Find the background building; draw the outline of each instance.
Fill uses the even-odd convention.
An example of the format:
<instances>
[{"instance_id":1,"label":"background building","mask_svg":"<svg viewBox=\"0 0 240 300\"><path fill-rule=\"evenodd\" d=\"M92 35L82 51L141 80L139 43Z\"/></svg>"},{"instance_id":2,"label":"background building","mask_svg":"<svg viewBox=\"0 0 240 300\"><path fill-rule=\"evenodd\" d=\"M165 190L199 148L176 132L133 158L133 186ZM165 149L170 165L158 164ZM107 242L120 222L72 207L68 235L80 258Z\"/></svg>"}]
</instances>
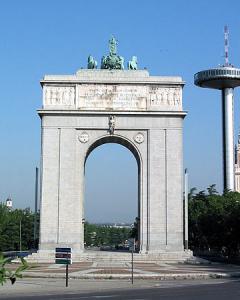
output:
<instances>
[{"instance_id":1,"label":"background building","mask_svg":"<svg viewBox=\"0 0 240 300\"><path fill-rule=\"evenodd\" d=\"M12 209L13 205L12 204L12 200L9 196L6 200L6 206L10 209Z\"/></svg>"}]
</instances>

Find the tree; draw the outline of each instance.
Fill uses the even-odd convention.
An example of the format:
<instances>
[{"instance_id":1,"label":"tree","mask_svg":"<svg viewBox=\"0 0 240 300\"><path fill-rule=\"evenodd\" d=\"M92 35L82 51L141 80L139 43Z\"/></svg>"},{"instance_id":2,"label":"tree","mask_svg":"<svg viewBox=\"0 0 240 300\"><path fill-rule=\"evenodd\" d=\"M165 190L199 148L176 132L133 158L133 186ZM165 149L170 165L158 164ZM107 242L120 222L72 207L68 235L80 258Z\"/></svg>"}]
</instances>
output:
<instances>
[{"instance_id":1,"label":"tree","mask_svg":"<svg viewBox=\"0 0 240 300\"><path fill-rule=\"evenodd\" d=\"M207 189L208 193L208 195L214 195L218 194L218 193L216 189L216 184L214 184L210 185Z\"/></svg>"},{"instance_id":2,"label":"tree","mask_svg":"<svg viewBox=\"0 0 240 300\"><path fill-rule=\"evenodd\" d=\"M123 244L130 236L130 229L126 228L120 228L111 226L90 224L86 221L84 228L85 242L86 246L104 246L102 245L111 246L115 246L119 244Z\"/></svg>"},{"instance_id":3,"label":"tree","mask_svg":"<svg viewBox=\"0 0 240 300\"><path fill-rule=\"evenodd\" d=\"M224 250L225 255L232 256L238 256L240 249L240 193L229 191L224 191L223 195L219 195L215 189L215 185L211 185L207 190L208 194L202 191L189 198L189 246L194 250L214 250L221 254Z\"/></svg>"},{"instance_id":4,"label":"tree","mask_svg":"<svg viewBox=\"0 0 240 300\"><path fill-rule=\"evenodd\" d=\"M20 250L20 225L21 227L21 238L22 250L28 250L34 247L34 234L33 230L34 226L34 214L29 208L23 209L19 209L9 210L4 203L0 203L0 251L13 251ZM37 215L37 221L39 225L39 212Z\"/></svg>"},{"instance_id":5,"label":"tree","mask_svg":"<svg viewBox=\"0 0 240 300\"><path fill-rule=\"evenodd\" d=\"M10 280L12 284L14 284L17 278L22 278L22 272L27 269L29 268L29 267L26 261L22 258L20 258L21 262L21 264L15 271L11 271L6 268L6 265L10 263L11 263L12 258L4 258L3 255L0 255L0 284L2 285L7 282L8 278Z\"/></svg>"}]
</instances>

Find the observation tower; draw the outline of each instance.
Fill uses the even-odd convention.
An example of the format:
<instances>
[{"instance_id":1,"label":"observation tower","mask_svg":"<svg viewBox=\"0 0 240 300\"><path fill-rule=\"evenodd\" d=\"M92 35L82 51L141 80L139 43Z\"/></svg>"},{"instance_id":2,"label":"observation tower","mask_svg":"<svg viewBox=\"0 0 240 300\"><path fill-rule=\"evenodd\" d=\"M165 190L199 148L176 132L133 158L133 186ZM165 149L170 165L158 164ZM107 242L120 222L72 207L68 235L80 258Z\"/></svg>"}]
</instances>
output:
<instances>
[{"instance_id":1,"label":"observation tower","mask_svg":"<svg viewBox=\"0 0 240 300\"><path fill-rule=\"evenodd\" d=\"M234 183L234 122L233 118L234 100L234 96L233 92L234 88L240 86L240 69L236 68L231 64L229 63L228 54L228 30L227 26L224 27L225 55L225 64L222 66L216 68L205 70L199 72L194 75L194 81L195 85L205 88L209 88L221 90L222 96L222 110L223 144L223 185L224 189L235 190Z\"/></svg>"}]
</instances>

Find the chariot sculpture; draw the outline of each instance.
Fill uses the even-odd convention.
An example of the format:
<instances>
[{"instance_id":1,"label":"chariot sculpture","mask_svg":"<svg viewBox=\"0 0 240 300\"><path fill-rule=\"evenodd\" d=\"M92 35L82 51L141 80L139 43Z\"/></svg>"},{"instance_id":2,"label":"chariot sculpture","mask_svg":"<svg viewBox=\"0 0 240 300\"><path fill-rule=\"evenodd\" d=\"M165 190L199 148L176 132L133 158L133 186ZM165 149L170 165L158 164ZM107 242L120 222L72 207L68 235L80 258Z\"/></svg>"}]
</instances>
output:
<instances>
[{"instance_id":1,"label":"chariot sculpture","mask_svg":"<svg viewBox=\"0 0 240 300\"><path fill-rule=\"evenodd\" d=\"M117 42L114 36L112 36L112 37L109 41L109 55L105 56L102 57L101 64L101 69L119 69L123 70L124 68L124 58L121 56L117 55Z\"/></svg>"},{"instance_id":2,"label":"chariot sculpture","mask_svg":"<svg viewBox=\"0 0 240 300\"><path fill-rule=\"evenodd\" d=\"M101 69L107 69L111 70L115 69L124 70L124 58L121 56L117 54L117 41L113 35L109 41L109 55L103 56L102 55L101 62ZM128 62L128 69L131 70L137 70L137 57L132 55L132 59ZM97 61L92 57L94 56L89 55L88 60L88 66L87 64L88 69L96 69L97 67Z\"/></svg>"}]
</instances>

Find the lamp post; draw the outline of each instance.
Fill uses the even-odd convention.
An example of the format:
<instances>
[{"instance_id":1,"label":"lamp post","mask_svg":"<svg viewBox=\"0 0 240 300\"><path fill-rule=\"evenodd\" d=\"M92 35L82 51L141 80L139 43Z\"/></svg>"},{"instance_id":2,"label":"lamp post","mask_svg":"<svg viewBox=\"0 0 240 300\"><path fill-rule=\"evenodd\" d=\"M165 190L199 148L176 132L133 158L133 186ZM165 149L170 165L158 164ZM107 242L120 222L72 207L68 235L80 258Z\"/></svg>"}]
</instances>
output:
<instances>
[{"instance_id":1,"label":"lamp post","mask_svg":"<svg viewBox=\"0 0 240 300\"><path fill-rule=\"evenodd\" d=\"M21 221L22 221L20 218L19 225L19 250L21 253L22 249L22 225Z\"/></svg>"},{"instance_id":2,"label":"lamp post","mask_svg":"<svg viewBox=\"0 0 240 300\"><path fill-rule=\"evenodd\" d=\"M185 250L188 250L188 173L187 169L185 169L184 192L184 246Z\"/></svg>"},{"instance_id":3,"label":"lamp post","mask_svg":"<svg viewBox=\"0 0 240 300\"><path fill-rule=\"evenodd\" d=\"M36 166L35 181L35 203L34 220L34 248L38 249L37 248L37 217L38 201L38 181L39 171L37 167Z\"/></svg>"}]
</instances>

